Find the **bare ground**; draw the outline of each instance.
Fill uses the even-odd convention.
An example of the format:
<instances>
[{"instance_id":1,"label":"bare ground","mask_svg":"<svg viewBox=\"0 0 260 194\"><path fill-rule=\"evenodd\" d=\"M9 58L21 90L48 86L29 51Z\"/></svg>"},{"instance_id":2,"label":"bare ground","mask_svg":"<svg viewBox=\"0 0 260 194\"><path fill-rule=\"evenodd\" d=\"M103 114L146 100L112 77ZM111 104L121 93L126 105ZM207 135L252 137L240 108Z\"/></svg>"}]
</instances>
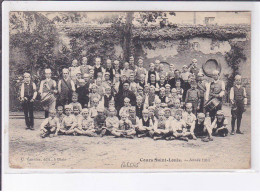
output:
<instances>
[{"instance_id":1,"label":"bare ground","mask_svg":"<svg viewBox=\"0 0 260 194\"><path fill-rule=\"evenodd\" d=\"M155 141L149 138L140 138L130 139L114 138L110 136L104 137L66 136L60 136L52 138L41 139L39 127L43 120L38 118L44 114L41 112L36 113L35 127L36 131L25 130L23 119L14 119L11 115L9 133L10 140L9 145L9 164L10 168L51 169L113 169L130 168L147 169L151 168L158 169L245 169L250 168L251 164L250 155L251 149L251 130L250 107L244 115L241 128L245 133L241 135L228 136L224 138L220 137L214 137L214 141L210 142L203 142L199 139L186 142L174 140L175 141L167 141L163 140ZM227 116L230 124L230 111L229 107L223 107L224 111ZM22 115L21 111L20 113L9 113L12 115L17 114Z\"/></svg>"}]
</instances>

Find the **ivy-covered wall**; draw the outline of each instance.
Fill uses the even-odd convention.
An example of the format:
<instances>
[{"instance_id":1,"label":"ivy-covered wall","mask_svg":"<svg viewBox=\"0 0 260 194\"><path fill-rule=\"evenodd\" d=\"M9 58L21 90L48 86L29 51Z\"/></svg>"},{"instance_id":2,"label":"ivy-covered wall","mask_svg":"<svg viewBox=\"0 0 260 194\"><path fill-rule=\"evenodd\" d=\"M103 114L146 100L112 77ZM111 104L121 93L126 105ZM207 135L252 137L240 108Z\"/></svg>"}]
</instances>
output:
<instances>
[{"instance_id":1,"label":"ivy-covered wall","mask_svg":"<svg viewBox=\"0 0 260 194\"><path fill-rule=\"evenodd\" d=\"M10 93L15 95L11 96L11 109L14 110L20 105L17 101L17 88L19 88L18 77L22 75L24 71L32 71L34 76L33 78L39 85L39 80L43 79L43 69L47 67L51 68L54 73L54 79L58 79L62 68L70 66L73 59L77 59L80 61L83 56L87 56L90 64L93 64L95 57L100 56L104 62L107 57L113 60L118 59L123 63L126 51L126 35L127 27L115 25L105 26L91 26L80 24L72 26L66 25L61 26L52 24L44 20L45 28L40 27L31 32L24 32L11 35L10 42ZM234 72L240 72L249 84L250 82L250 71L248 70L250 66L250 26L216 27L217 26L206 27L191 27L171 27L161 28L147 27L133 28L131 35L132 37L130 47L131 51L136 57L141 56L144 58L144 63L148 67L149 63L153 62L157 59L175 64L177 68L190 64L192 58L197 58L198 62L200 66L208 60L212 58L217 60L222 66L223 72L223 78L231 83L233 78Z\"/></svg>"}]
</instances>

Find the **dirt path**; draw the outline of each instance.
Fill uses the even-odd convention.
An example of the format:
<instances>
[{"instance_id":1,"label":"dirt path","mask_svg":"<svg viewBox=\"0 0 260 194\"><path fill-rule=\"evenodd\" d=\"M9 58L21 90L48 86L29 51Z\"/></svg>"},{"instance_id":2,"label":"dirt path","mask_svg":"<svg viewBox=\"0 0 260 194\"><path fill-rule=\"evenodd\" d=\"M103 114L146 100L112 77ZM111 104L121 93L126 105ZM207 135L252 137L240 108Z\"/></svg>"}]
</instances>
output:
<instances>
[{"instance_id":1,"label":"dirt path","mask_svg":"<svg viewBox=\"0 0 260 194\"><path fill-rule=\"evenodd\" d=\"M248 110L244 115L241 128L246 134L240 135L228 136L224 138L219 137L215 137L213 142L203 142L199 140L190 140L189 142L175 141L155 141L149 138L133 139L125 139L109 137L98 137L94 138L79 136L60 136L53 138L40 138L39 126L43 119L35 119L35 131L24 130L24 119L10 119L10 126L9 133L10 141L9 145L10 163L10 168L55 168L78 169L111 169L132 168L145 169L149 168L168 169L190 169L188 168L227 169L250 168L250 134L251 124L249 107ZM230 123L230 109L224 106L224 111ZM36 117L42 117L43 113L37 113ZM23 114L21 113L11 113L14 114Z\"/></svg>"}]
</instances>

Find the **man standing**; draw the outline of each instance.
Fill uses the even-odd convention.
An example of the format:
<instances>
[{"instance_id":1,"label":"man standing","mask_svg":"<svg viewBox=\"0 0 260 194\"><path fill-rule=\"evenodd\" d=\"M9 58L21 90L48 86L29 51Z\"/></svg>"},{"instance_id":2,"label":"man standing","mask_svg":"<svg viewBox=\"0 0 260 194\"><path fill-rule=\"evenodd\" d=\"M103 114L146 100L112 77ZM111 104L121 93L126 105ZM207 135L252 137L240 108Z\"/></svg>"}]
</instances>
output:
<instances>
[{"instance_id":1,"label":"man standing","mask_svg":"<svg viewBox=\"0 0 260 194\"><path fill-rule=\"evenodd\" d=\"M134 57L132 56L130 56L129 61L129 68L134 71L135 71Z\"/></svg>"},{"instance_id":2,"label":"man standing","mask_svg":"<svg viewBox=\"0 0 260 194\"><path fill-rule=\"evenodd\" d=\"M222 103L223 97L225 93L225 83L221 80L219 78L219 71L215 70L214 72L213 70L213 80L212 82L208 84L206 91L205 99L205 103L213 99L213 98L217 98L220 102L218 106L209 112L211 119L212 123L216 115L217 111L222 109Z\"/></svg>"},{"instance_id":3,"label":"man standing","mask_svg":"<svg viewBox=\"0 0 260 194\"><path fill-rule=\"evenodd\" d=\"M33 103L35 100L37 95L36 86L31 80L31 75L28 73L24 73L24 83L21 85L20 98L22 102L22 105L24 112L25 117L26 129L29 129L34 130L34 122L33 107Z\"/></svg>"},{"instance_id":4,"label":"man standing","mask_svg":"<svg viewBox=\"0 0 260 194\"><path fill-rule=\"evenodd\" d=\"M123 90L118 93L115 97L115 101L117 110L121 110L119 109L124 106L124 100L125 98L129 98L130 100L130 104L133 106L137 105L136 104L136 95L130 90L129 89L129 85L130 87L129 81L125 81L123 84Z\"/></svg>"},{"instance_id":5,"label":"man standing","mask_svg":"<svg viewBox=\"0 0 260 194\"><path fill-rule=\"evenodd\" d=\"M63 69L63 76L61 80L59 80L58 85L59 100L59 104L63 106L70 103L71 101L72 96L72 92L75 92L75 87L74 83L69 76L69 70L67 69Z\"/></svg>"},{"instance_id":6,"label":"man standing","mask_svg":"<svg viewBox=\"0 0 260 194\"><path fill-rule=\"evenodd\" d=\"M104 72L104 70L101 66L101 59L102 58L98 57L95 59L94 74L94 79L97 79L97 76L99 72L101 72L103 76Z\"/></svg>"},{"instance_id":7,"label":"man standing","mask_svg":"<svg viewBox=\"0 0 260 194\"><path fill-rule=\"evenodd\" d=\"M52 80L51 77L51 69L45 69L45 77L46 79L41 81L40 88L39 87L39 92L41 96L41 100L43 101L46 100L43 104L43 108L45 111L45 118L48 118L49 116L49 111L51 110L55 110L56 102L56 97L53 95L57 93L57 88L56 81Z\"/></svg>"},{"instance_id":8,"label":"man standing","mask_svg":"<svg viewBox=\"0 0 260 194\"><path fill-rule=\"evenodd\" d=\"M82 75L86 73L89 73L89 65L87 65L88 60L87 57L82 57L82 65L80 66L80 70Z\"/></svg>"},{"instance_id":9,"label":"man standing","mask_svg":"<svg viewBox=\"0 0 260 194\"><path fill-rule=\"evenodd\" d=\"M151 79L150 81L151 75L152 74L154 74L156 78L156 81L159 81L160 78L158 72L155 71L155 64L154 63L150 63L149 68L149 70L146 75L145 79L146 83L150 83Z\"/></svg>"},{"instance_id":10,"label":"man standing","mask_svg":"<svg viewBox=\"0 0 260 194\"><path fill-rule=\"evenodd\" d=\"M112 83L113 80L115 75L115 71L112 66L112 61L109 59L107 59L106 62L106 67L105 72L108 72L109 74L109 79Z\"/></svg>"},{"instance_id":11,"label":"man standing","mask_svg":"<svg viewBox=\"0 0 260 194\"><path fill-rule=\"evenodd\" d=\"M181 88L183 88L184 84L184 82L182 78L180 78L180 72L177 68L174 72L174 77L171 79L170 79L168 83L171 85L171 89L174 88L176 88L176 82L178 79L181 83Z\"/></svg>"}]
</instances>

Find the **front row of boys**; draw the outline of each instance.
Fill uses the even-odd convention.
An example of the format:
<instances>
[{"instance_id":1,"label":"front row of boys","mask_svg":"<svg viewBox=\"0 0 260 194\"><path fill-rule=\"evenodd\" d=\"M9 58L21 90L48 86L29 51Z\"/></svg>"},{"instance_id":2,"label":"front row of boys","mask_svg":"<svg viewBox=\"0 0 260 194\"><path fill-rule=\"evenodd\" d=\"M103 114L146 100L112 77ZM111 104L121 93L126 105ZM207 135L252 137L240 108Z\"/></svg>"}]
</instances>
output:
<instances>
[{"instance_id":1,"label":"front row of boys","mask_svg":"<svg viewBox=\"0 0 260 194\"><path fill-rule=\"evenodd\" d=\"M203 141L212 141L212 135L217 135L225 137L228 133L227 126L228 123L222 111L220 109L217 113L216 119L211 123L209 117L206 117L204 113L198 113L197 118L192 112L192 103L186 103L186 112L181 109L176 109L174 113L173 112L174 117L171 116L171 109L166 107L159 110L157 118L154 115L154 109L143 109L141 118L137 117L135 113L135 109L130 107L128 111L122 111L120 114L120 121L117 116L117 110L111 105L106 111L101 107L96 108L97 114L91 115L92 109L83 108L80 115L80 108L77 106L65 105L65 116L63 113L63 106L57 106L57 114L55 110L50 111L49 117L45 119L41 125L42 132L41 137L51 137L59 135L84 135L92 137L98 136L111 135L117 137L134 138L135 134L138 137L150 137L156 140L163 139L168 140L172 140L176 139L186 141L190 139L196 139L200 136Z\"/></svg>"}]
</instances>

